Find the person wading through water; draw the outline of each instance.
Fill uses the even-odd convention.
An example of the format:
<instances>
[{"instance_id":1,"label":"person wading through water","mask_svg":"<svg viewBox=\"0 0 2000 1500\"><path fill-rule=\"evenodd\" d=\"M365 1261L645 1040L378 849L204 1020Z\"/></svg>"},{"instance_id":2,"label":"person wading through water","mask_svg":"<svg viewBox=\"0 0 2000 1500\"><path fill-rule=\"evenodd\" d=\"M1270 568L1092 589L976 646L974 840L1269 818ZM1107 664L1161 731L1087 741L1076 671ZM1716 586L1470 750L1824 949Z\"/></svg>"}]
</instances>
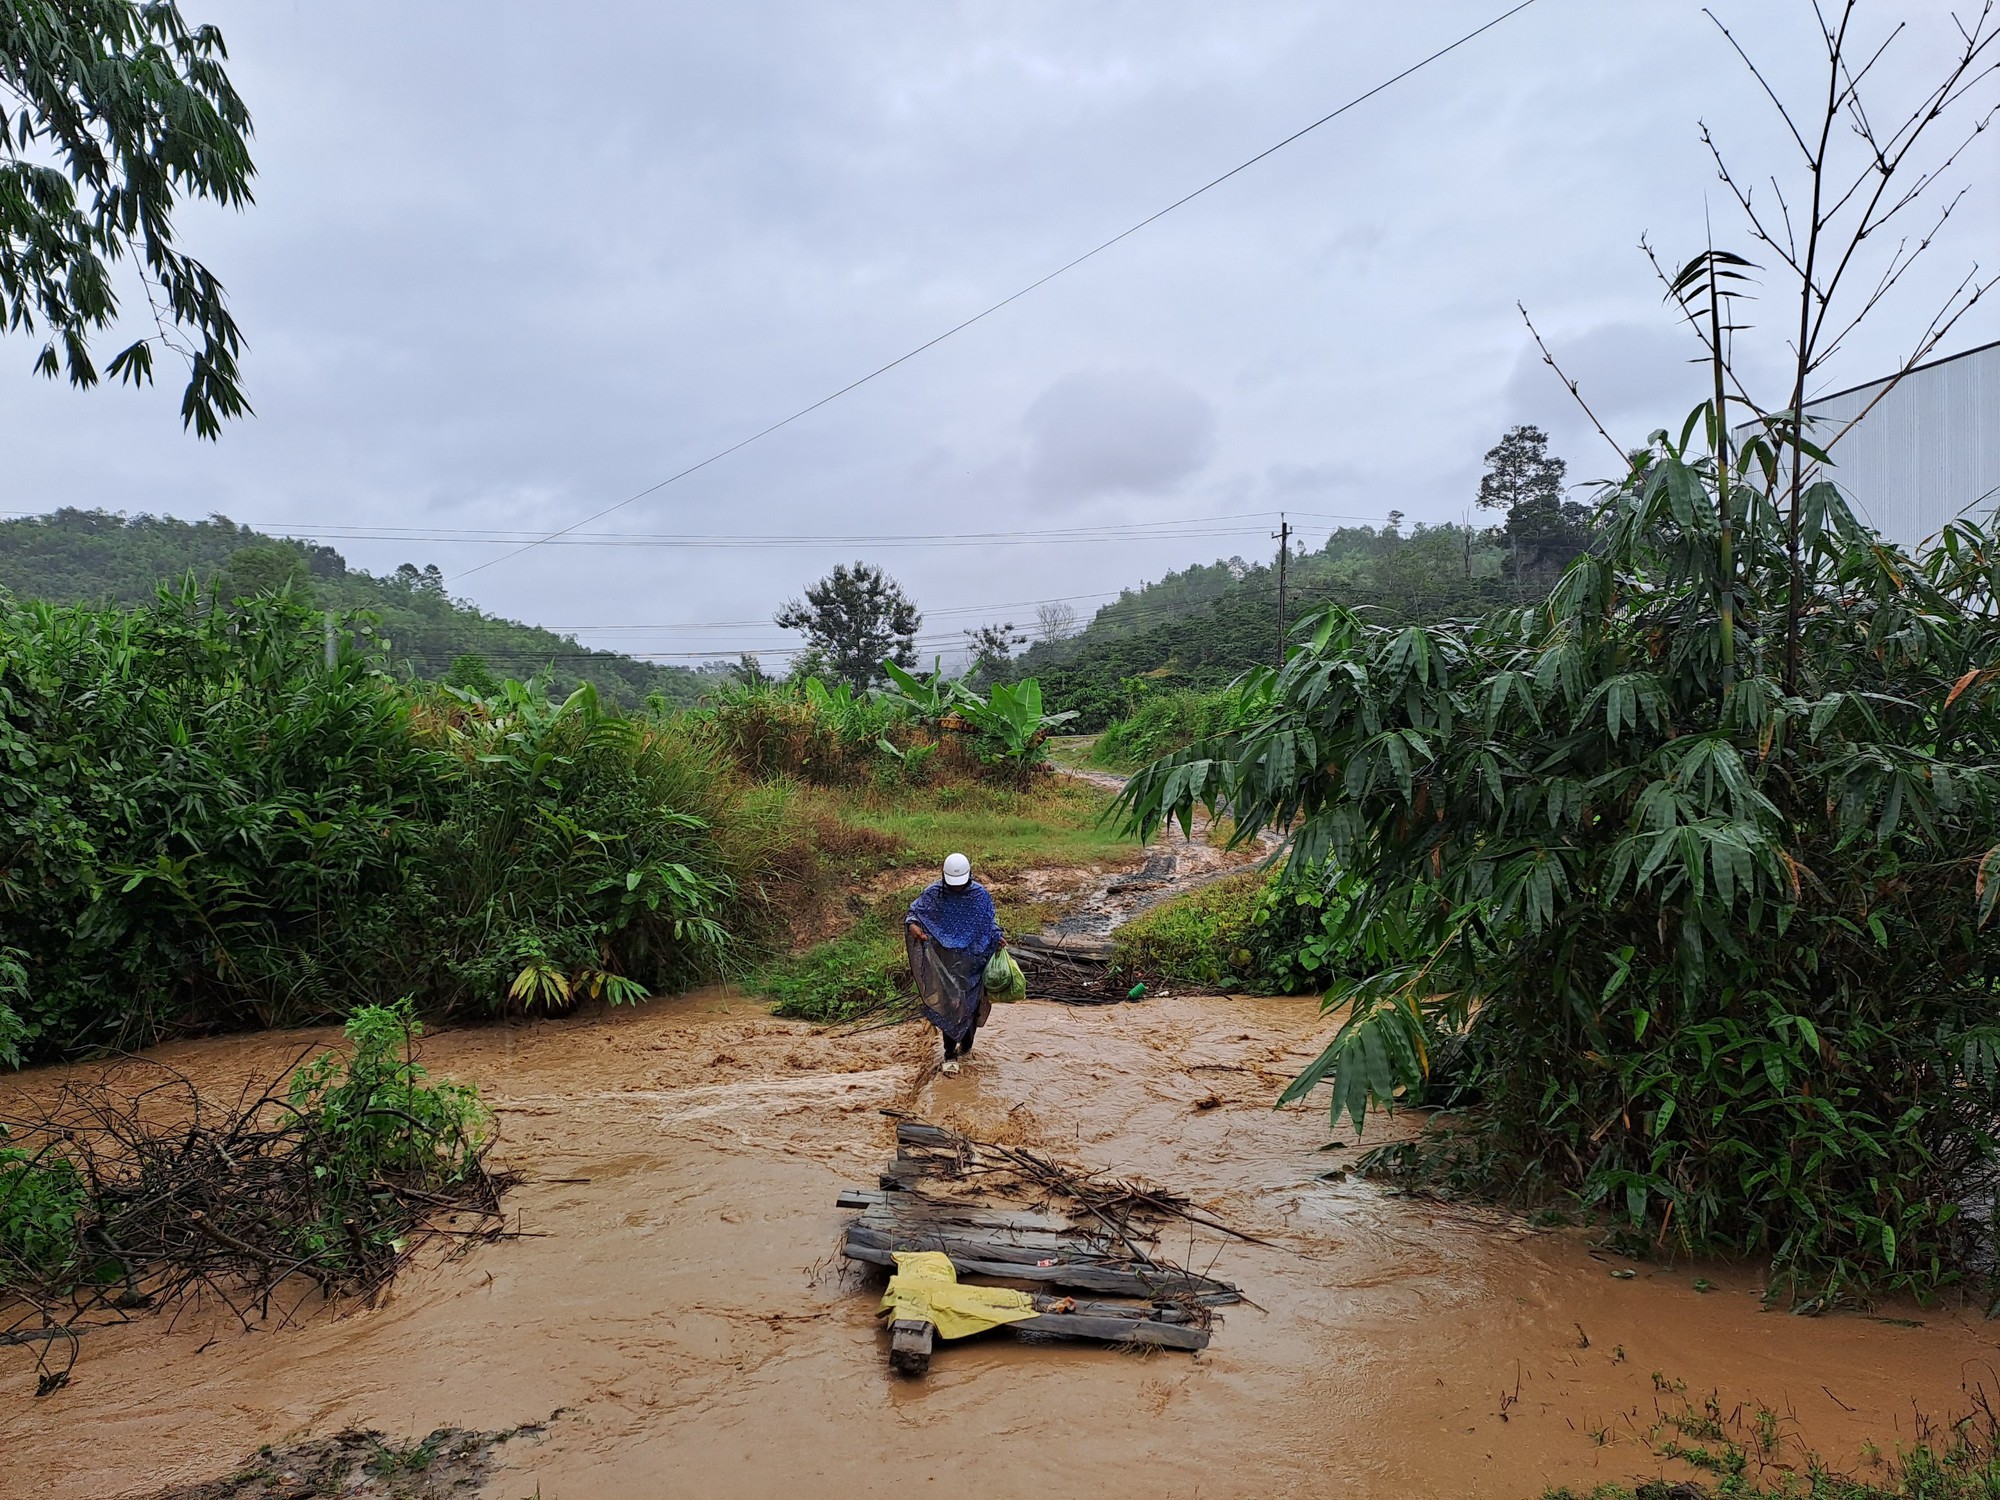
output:
<instances>
[{"instance_id":1,"label":"person wading through water","mask_svg":"<svg viewBox=\"0 0 2000 1500\"><path fill-rule=\"evenodd\" d=\"M972 879L970 861L961 853L951 853L944 861L941 879L927 887L911 904L906 915L906 948L925 1016L943 1035L944 1074L957 1074L959 1057L971 1052L976 1033L991 1011L991 1003L984 993L985 964L1006 944L989 891Z\"/></svg>"}]
</instances>

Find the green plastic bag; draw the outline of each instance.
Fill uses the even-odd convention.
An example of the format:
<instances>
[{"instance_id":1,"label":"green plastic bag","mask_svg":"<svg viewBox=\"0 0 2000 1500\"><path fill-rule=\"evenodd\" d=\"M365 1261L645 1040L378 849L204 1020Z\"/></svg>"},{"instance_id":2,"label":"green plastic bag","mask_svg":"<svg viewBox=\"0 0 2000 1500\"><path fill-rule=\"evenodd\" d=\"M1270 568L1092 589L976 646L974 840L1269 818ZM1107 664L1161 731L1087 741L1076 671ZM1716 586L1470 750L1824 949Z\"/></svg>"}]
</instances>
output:
<instances>
[{"instance_id":1,"label":"green plastic bag","mask_svg":"<svg viewBox=\"0 0 2000 1500\"><path fill-rule=\"evenodd\" d=\"M995 953L986 966L984 977L984 993L991 1001L1003 1003L1020 1001L1026 998L1026 983L1024 974L1009 952L1003 948Z\"/></svg>"}]
</instances>

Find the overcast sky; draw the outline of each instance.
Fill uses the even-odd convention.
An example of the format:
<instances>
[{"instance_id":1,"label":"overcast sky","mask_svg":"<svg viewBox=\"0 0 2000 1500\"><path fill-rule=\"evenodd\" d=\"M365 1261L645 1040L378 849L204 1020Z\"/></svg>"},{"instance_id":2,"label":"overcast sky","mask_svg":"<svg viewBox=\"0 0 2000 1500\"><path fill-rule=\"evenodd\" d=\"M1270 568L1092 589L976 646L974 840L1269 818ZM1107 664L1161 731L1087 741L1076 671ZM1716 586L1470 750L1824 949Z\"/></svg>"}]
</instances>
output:
<instances>
[{"instance_id":1,"label":"overcast sky","mask_svg":"<svg viewBox=\"0 0 2000 1500\"><path fill-rule=\"evenodd\" d=\"M177 379L148 392L75 392L31 377L32 342L0 339L0 510L76 505L231 518L329 541L370 570L434 561L481 607L647 654L769 647L792 638L759 620L837 560L882 561L932 615L929 639L988 618L1032 619L1032 600L1102 596L1187 563L1261 551L1280 507L1322 535L1340 517L1462 518L1487 449L1512 422L1540 422L1580 480L1606 474L1614 459L1538 361L1514 305L1524 301L1623 443L1697 400L1690 355L1635 244L1645 232L1675 261L1700 249L1706 208L1722 243L1746 246L1696 133L1704 118L1749 168L1789 168L1768 107L1694 0L1548 0L1004 311L777 434L588 526L591 533L938 537L1233 515L1230 534L981 546L547 547L465 576L504 549L470 542L363 539L329 530L554 530L613 504L845 384L1171 201L1504 8L1501 0L1388 6L1357 0L652 4L182 0L189 16L219 23L256 124L257 204L244 214L188 213L183 242L222 277L250 346L244 369L257 414L203 444L179 428ZM1921 273L1827 375L1830 389L1892 365L1941 287L2000 250L2000 160L1984 142L1957 172L1973 189ZM1806 0L1717 0L1719 11L1789 87L1811 41ZM1873 24L1914 23L1881 72L1885 105L1936 67L1944 4L1879 2ZM1981 306L1946 348L2000 338L2000 309Z\"/></svg>"}]
</instances>

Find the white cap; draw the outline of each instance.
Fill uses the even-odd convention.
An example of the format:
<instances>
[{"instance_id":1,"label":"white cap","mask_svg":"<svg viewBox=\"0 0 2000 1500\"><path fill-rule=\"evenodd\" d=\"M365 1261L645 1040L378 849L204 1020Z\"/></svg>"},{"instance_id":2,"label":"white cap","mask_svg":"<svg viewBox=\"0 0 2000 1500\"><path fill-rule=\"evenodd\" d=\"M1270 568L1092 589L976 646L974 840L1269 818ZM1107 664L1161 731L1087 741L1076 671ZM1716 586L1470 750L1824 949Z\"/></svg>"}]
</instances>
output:
<instances>
[{"instance_id":1,"label":"white cap","mask_svg":"<svg viewBox=\"0 0 2000 1500\"><path fill-rule=\"evenodd\" d=\"M971 868L969 860L964 854L955 852L947 856L943 864L943 881L947 886L958 887L966 885L971 880Z\"/></svg>"}]
</instances>

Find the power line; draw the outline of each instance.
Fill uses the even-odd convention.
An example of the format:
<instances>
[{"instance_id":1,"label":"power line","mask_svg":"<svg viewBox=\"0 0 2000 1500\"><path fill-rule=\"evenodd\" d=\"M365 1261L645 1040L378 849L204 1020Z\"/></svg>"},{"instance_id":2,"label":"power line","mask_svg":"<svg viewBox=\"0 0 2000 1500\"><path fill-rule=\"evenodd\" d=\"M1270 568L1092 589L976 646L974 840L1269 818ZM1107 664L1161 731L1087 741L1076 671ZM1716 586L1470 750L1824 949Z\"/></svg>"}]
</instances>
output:
<instances>
[{"instance_id":1,"label":"power line","mask_svg":"<svg viewBox=\"0 0 2000 1500\"><path fill-rule=\"evenodd\" d=\"M1106 639L1118 640L1126 630L1146 630L1157 624L1192 618L1214 604L1225 603L1249 605L1268 604L1278 596L1274 584L1254 586L1237 585L1229 591L1190 601L1153 603L1124 611L1106 623L1106 628L1121 632ZM731 658L746 654L761 656L792 656L811 648L800 642L752 643L729 647L675 651L646 648L629 643L601 648L603 652L644 660L707 660ZM912 643L918 649L929 653L963 646L965 631L922 636ZM570 654L581 660L595 653L588 651ZM543 653L523 653L540 657Z\"/></svg>"},{"instance_id":2,"label":"power line","mask_svg":"<svg viewBox=\"0 0 2000 1500\"><path fill-rule=\"evenodd\" d=\"M1510 8L1176 200L1013 293L844 386L727 447L579 521L458 574L464 578L560 538L706 468L865 385L1053 281L1288 146L1529 8L1537 0L1521 0Z\"/></svg>"}]
</instances>

